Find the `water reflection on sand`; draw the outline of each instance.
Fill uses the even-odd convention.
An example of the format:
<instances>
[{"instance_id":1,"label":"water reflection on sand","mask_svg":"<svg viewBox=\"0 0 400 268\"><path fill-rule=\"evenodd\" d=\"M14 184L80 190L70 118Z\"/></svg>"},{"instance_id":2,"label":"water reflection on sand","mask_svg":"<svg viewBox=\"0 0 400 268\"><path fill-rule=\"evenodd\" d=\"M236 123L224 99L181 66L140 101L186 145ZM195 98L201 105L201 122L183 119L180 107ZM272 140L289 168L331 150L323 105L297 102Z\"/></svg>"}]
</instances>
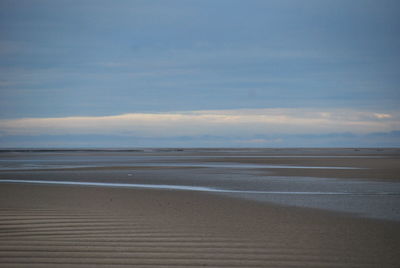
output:
<instances>
[{"instance_id":1,"label":"water reflection on sand","mask_svg":"<svg viewBox=\"0 0 400 268\"><path fill-rule=\"evenodd\" d=\"M379 172L388 170L391 165L396 167L399 157L397 152L392 150L389 154L371 150L364 154L354 150L312 150L308 153L300 154L299 150L283 155L279 152L262 150L227 150L183 151L149 152L104 151L28 152L3 152L0 156L0 183L24 183L69 185L101 187L122 187L193 191L200 191L292 206L298 206L347 212L366 217L400 221L400 182L379 180ZM310 177L296 173L305 170L313 170L319 174L343 174L343 172L352 172L350 178ZM371 169L377 180L363 180L362 176L369 173L356 173ZM293 176L277 176L274 170L292 170ZM397 173L394 169L392 177Z\"/></svg>"}]
</instances>

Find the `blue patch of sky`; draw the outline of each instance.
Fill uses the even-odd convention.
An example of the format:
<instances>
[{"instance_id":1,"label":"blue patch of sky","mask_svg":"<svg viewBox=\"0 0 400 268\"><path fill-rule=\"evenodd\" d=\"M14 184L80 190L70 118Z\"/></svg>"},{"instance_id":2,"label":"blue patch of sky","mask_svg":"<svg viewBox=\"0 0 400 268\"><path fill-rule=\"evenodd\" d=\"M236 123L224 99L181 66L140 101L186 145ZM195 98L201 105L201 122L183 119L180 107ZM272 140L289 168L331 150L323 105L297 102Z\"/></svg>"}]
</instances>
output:
<instances>
[{"instance_id":1,"label":"blue patch of sky","mask_svg":"<svg viewBox=\"0 0 400 268\"><path fill-rule=\"evenodd\" d=\"M5 118L92 115L105 115L138 112L157 112L183 110L289 107L346 107L370 109L396 108L399 102L400 66L399 50L400 44L400 5L398 1L339 1L287 1L47 1L5 1L0 2L0 117Z\"/></svg>"}]
</instances>

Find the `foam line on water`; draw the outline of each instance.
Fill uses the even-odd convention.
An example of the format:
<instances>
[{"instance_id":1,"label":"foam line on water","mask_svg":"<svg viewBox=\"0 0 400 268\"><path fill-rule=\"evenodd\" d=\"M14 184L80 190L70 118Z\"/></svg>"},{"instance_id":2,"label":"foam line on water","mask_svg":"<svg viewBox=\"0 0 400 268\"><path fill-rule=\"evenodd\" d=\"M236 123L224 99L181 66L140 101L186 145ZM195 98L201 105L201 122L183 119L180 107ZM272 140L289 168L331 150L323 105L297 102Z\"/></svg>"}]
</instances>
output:
<instances>
[{"instance_id":1,"label":"foam line on water","mask_svg":"<svg viewBox=\"0 0 400 268\"><path fill-rule=\"evenodd\" d=\"M157 189L176 190L196 191L207 192L228 193L263 194L286 195L395 195L400 196L400 193L390 192L326 192L316 191L312 192L304 191L271 191L249 190L241 190L221 189L208 187L198 186L173 185L151 184L142 184L120 183L89 182L63 181L35 180L20 180L6 179L4 180L0 180L0 183L12 183L35 184L46 184L65 185L88 186L106 187L125 188Z\"/></svg>"}]
</instances>

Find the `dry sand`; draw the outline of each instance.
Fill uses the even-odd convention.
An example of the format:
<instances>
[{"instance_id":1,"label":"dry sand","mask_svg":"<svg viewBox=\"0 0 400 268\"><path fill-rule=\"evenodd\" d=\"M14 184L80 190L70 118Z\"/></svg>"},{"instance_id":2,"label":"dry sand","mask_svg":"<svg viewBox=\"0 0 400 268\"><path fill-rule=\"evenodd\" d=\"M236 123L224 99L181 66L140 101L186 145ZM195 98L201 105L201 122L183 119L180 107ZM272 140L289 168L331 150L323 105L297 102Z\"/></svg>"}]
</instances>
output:
<instances>
[{"instance_id":1,"label":"dry sand","mask_svg":"<svg viewBox=\"0 0 400 268\"><path fill-rule=\"evenodd\" d=\"M127 189L92 187L9 184L2 184L0 188L0 267L205 267L400 267L400 232L399 223L348 217L348 215L309 209L293 208L266 204L197 192Z\"/></svg>"},{"instance_id":2,"label":"dry sand","mask_svg":"<svg viewBox=\"0 0 400 268\"><path fill-rule=\"evenodd\" d=\"M351 214L331 212L314 209L283 206L201 192L79 186L0 183L0 267L336 267L400 267L400 222L358 218ZM372 150L337 149L333 150L318 149L272 150L219 150L150 152L149 156L202 156L196 163L246 163L250 164L358 167L363 169L297 169L285 168L256 170L266 176L300 176L346 178L399 182L400 166L399 149ZM113 166L89 168L64 169L4 170L0 172L0 179L70 180L79 181L113 181L158 184L182 184L224 187L243 185L243 180L249 179L244 175L255 170L235 170L221 169L214 170L177 167L147 167L118 164ZM15 164L22 159L33 160L56 157L55 153L44 152L39 154L6 152L0 156L4 160L16 159ZM116 156L124 158L137 152L69 152L73 159L103 155L105 159ZM179 163L194 161L183 157ZM262 177L250 177L256 181L262 181ZM295 158L297 154L307 158Z\"/></svg>"}]
</instances>

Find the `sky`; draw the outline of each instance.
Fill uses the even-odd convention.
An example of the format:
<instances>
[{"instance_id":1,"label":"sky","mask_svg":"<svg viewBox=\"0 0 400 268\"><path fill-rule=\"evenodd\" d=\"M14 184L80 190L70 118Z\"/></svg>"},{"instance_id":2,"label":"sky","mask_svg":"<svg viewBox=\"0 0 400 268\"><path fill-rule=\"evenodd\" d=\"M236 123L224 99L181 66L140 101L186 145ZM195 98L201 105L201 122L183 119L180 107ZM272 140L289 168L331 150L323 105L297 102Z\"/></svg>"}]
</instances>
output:
<instances>
[{"instance_id":1,"label":"sky","mask_svg":"<svg viewBox=\"0 0 400 268\"><path fill-rule=\"evenodd\" d=\"M157 1L153 0L106 0L0 0L0 148L27 147L393 147L400 147L400 2L396 0L264 0L260 1L214 0Z\"/></svg>"}]
</instances>

